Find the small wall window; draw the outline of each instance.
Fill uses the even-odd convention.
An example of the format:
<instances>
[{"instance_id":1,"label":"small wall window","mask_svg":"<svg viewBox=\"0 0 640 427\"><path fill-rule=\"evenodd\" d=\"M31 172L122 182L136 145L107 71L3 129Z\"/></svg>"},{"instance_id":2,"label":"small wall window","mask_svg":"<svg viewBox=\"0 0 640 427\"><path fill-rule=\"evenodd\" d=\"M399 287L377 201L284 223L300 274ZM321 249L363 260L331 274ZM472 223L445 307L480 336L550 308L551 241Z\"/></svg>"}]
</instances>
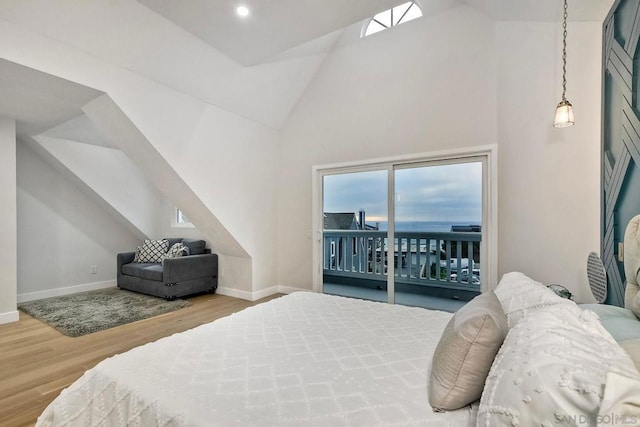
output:
<instances>
[{"instance_id":1,"label":"small wall window","mask_svg":"<svg viewBox=\"0 0 640 427\"><path fill-rule=\"evenodd\" d=\"M175 207L174 207L173 211L172 222L172 226L175 227L195 227L188 218L179 208Z\"/></svg>"},{"instance_id":2,"label":"small wall window","mask_svg":"<svg viewBox=\"0 0 640 427\"><path fill-rule=\"evenodd\" d=\"M365 37L370 35L423 16L420 6L414 1L410 1L379 13L373 17L364 25L361 37Z\"/></svg>"}]
</instances>

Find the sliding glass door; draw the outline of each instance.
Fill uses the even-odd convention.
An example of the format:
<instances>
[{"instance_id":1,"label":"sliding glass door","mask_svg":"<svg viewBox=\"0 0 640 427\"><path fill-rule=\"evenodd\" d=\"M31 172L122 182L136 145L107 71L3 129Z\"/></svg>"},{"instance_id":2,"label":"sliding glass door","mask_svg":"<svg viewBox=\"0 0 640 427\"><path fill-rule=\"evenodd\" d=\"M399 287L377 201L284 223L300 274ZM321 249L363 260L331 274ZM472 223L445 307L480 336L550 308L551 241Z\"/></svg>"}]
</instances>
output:
<instances>
[{"instance_id":1,"label":"sliding glass door","mask_svg":"<svg viewBox=\"0 0 640 427\"><path fill-rule=\"evenodd\" d=\"M421 165L399 165L394 168L395 193L394 214L394 234L396 258L394 297L395 303L454 311L481 291L480 246L482 238L482 213L483 163L479 159L462 162L434 162Z\"/></svg>"},{"instance_id":2,"label":"sliding glass door","mask_svg":"<svg viewBox=\"0 0 640 427\"><path fill-rule=\"evenodd\" d=\"M388 175L387 170L373 170L369 171L331 174L323 176L322 230L323 240L323 292L331 294L381 301L387 301L387 242L388 202L387 187Z\"/></svg>"},{"instance_id":3,"label":"sliding glass door","mask_svg":"<svg viewBox=\"0 0 640 427\"><path fill-rule=\"evenodd\" d=\"M453 311L481 292L488 277L495 277L495 250L488 250L487 234L495 241L495 232L487 233L490 189L496 190L488 183L490 152L479 155L457 156L453 158L382 162L370 167L357 166L333 167L318 171L319 194L314 222L318 225L320 236L315 250L321 289L325 293Z\"/></svg>"}]
</instances>

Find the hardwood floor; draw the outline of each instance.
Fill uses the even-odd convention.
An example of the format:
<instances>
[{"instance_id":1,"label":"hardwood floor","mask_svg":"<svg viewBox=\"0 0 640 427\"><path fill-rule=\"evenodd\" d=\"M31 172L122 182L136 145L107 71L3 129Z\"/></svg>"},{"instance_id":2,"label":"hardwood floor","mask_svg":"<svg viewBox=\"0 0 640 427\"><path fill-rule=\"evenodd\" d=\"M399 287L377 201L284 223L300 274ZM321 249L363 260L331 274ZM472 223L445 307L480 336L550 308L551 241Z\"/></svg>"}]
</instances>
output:
<instances>
[{"instance_id":1,"label":"hardwood floor","mask_svg":"<svg viewBox=\"0 0 640 427\"><path fill-rule=\"evenodd\" d=\"M18 322L0 325L0 426L31 426L49 403L66 387L103 359L157 339L201 325L281 295L276 295L254 302L218 295L207 294L190 298L192 305L180 310L107 330L75 338L65 336L49 326L22 312Z\"/></svg>"}]
</instances>

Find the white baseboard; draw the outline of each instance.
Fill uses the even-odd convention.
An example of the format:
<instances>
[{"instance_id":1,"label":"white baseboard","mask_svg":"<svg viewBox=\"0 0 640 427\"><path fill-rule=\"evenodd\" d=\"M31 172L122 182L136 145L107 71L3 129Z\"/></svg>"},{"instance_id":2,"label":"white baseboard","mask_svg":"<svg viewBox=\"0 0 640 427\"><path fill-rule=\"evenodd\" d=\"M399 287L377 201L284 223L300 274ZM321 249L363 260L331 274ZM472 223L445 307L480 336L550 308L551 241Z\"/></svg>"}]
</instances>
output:
<instances>
[{"instance_id":1,"label":"white baseboard","mask_svg":"<svg viewBox=\"0 0 640 427\"><path fill-rule=\"evenodd\" d=\"M225 287L217 287L216 293L223 295L242 299L250 301L255 301L272 295L278 293L282 293L286 294L301 291L313 292L308 289L297 288L282 286L274 286L259 291L253 292L244 291Z\"/></svg>"},{"instance_id":2,"label":"white baseboard","mask_svg":"<svg viewBox=\"0 0 640 427\"><path fill-rule=\"evenodd\" d=\"M116 287L116 281L114 280L107 281L97 282L47 290L18 294L17 297L17 302L19 303L37 300L59 296L72 294L94 290Z\"/></svg>"},{"instance_id":3,"label":"white baseboard","mask_svg":"<svg viewBox=\"0 0 640 427\"><path fill-rule=\"evenodd\" d=\"M296 288L292 287L283 286L279 286L277 287L278 293L280 293L289 294L295 292L302 292L300 291L307 292L314 292L313 290L309 289Z\"/></svg>"},{"instance_id":4,"label":"white baseboard","mask_svg":"<svg viewBox=\"0 0 640 427\"><path fill-rule=\"evenodd\" d=\"M253 297L252 301L255 301L272 295L278 293L278 288L275 286L268 288L258 291L252 293L252 297Z\"/></svg>"},{"instance_id":5,"label":"white baseboard","mask_svg":"<svg viewBox=\"0 0 640 427\"><path fill-rule=\"evenodd\" d=\"M238 298L250 301L253 301L251 292L244 291L231 288L223 287L219 286L216 291L217 294Z\"/></svg>"},{"instance_id":6,"label":"white baseboard","mask_svg":"<svg viewBox=\"0 0 640 427\"><path fill-rule=\"evenodd\" d=\"M16 311L12 311L5 313L0 313L0 324L3 324L15 322L19 320L19 314L17 310Z\"/></svg>"}]
</instances>

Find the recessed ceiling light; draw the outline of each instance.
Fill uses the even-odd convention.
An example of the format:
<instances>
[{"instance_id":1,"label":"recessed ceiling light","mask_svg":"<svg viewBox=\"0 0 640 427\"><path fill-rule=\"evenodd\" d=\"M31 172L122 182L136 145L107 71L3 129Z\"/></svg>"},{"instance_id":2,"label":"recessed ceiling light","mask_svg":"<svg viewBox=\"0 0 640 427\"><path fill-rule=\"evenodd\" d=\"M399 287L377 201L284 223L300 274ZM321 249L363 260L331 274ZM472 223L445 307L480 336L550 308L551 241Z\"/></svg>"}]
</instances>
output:
<instances>
[{"instance_id":1,"label":"recessed ceiling light","mask_svg":"<svg viewBox=\"0 0 640 427\"><path fill-rule=\"evenodd\" d=\"M245 17L249 15L249 9L245 6L238 6L236 10L237 14L240 16Z\"/></svg>"}]
</instances>

